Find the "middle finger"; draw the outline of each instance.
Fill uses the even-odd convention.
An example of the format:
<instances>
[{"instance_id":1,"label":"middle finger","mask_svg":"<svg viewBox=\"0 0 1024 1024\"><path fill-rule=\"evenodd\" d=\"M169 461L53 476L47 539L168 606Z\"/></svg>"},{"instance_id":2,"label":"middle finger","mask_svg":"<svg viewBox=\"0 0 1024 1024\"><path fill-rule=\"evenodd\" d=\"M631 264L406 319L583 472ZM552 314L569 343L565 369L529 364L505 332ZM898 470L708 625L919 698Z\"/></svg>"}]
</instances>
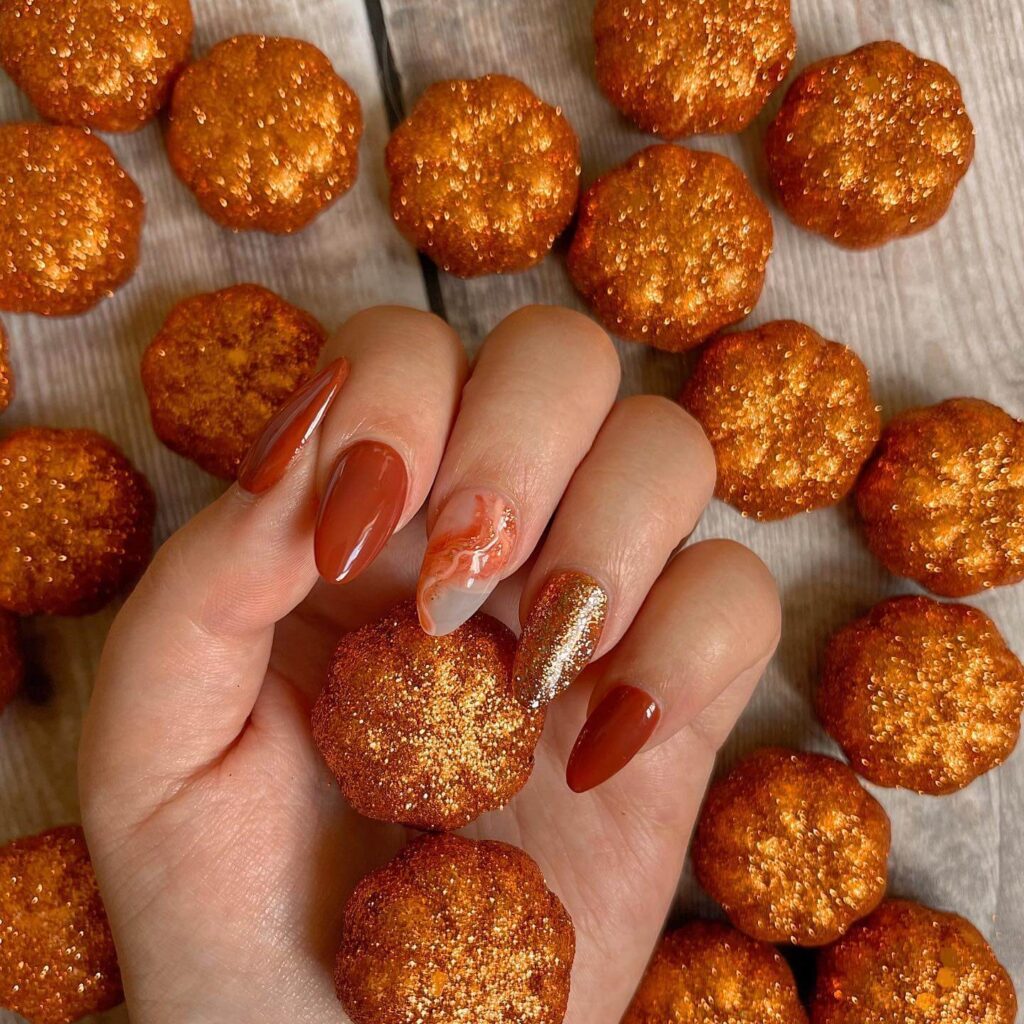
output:
<instances>
[{"instance_id":1,"label":"middle finger","mask_svg":"<svg viewBox=\"0 0 1024 1024\"><path fill-rule=\"evenodd\" d=\"M487 338L462 398L462 405L432 493L428 515L429 539L416 594L422 627L434 636L447 634L469 619L500 581L513 573L528 558L543 533L576 468L589 449L616 396L620 378L619 359L607 334L590 319L563 308L534 306L523 309L506 318Z\"/></svg>"}]
</instances>

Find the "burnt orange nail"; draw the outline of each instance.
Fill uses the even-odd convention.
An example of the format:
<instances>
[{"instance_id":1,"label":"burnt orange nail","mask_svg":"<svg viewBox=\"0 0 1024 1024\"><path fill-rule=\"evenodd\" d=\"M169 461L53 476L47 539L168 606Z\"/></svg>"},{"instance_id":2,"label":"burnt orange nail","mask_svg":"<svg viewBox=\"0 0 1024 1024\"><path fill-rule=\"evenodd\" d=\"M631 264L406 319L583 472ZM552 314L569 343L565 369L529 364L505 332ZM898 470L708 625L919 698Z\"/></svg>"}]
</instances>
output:
<instances>
[{"instance_id":1,"label":"burnt orange nail","mask_svg":"<svg viewBox=\"0 0 1024 1024\"><path fill-rule=\"evenodd\" d=\"M608 693L587 719L577 739L567 764L567 781L570 788L579 794L602 784L623 769L643 747L653 734L661 715L659 706L650 695L639 689L628 685L618 685Z\"/></svg>"},{"instance_id":2,"label":"burnt orange nail","mask_svg":"<svg viewBox=\"0 0 1024 1024\"><path fill-rule=\"evenodd\" d=\"M338 359L300 387L270 420L242 463L238 475L238 484L251 494L262 494L274 486L283 476L291 462L316 430L348 375L349 366L346 360Z\"/></svg>"},{"instance_id":3,"label":"burnt orange nail","mask_svg":"<svg viewBox=\"0 0 1024 1024\"><path fill-rule=\"evenodd\" d=\"M578 571L568 570L553 574L544 586L529 613L516 654L513 673L516 696L523 705L534 710L547 704L568 687L592 659L602 634L608 606L608 594L593 577Z\"/></svg>"},{"instance_id":4,"label":"burnt orange nail","mask_svg":"<svg viewBox=\"0 0 1024 1024\"><path fill-rule=\"evenodd\" d=\"M394 533L406 504L409 482L405 463L394 449L377 441L361 441L341 453L333 469L320 505L314 541L316 563L321 576L330 582L341 583L353 579L371 563Z\"/></svg>"}]
</instances>

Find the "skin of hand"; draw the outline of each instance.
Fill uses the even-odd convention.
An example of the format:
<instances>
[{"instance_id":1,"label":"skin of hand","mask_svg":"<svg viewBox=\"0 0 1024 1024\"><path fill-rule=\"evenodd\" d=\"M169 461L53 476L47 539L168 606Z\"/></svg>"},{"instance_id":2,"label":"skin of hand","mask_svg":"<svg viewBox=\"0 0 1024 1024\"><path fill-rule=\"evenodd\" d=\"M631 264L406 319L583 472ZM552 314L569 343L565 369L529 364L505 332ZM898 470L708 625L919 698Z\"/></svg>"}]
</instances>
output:
<instances>
[{"instance_id":1,"label":"skin of hand","mask_svg":"<svg viewBox=\"0 0 1024 1024\"><path fill-rule=\"evenodd\" d=\"M505 319L488 338L468 380L462 346L448 326L428 314L397 308L370 309L348 321L332 343L329 368L273 424L237 484L166 543L115 621L104 651L79 753L83 822L116 941L133 1024L232 1024L345 1022L331 979L345 900L360 877L392 856L409 838L406 829L363 820L346 806L310 739L309 714L338 638L419 589L421 618L438 632L453 628L479 604L511 626L528 621L546 581L566 566L602 582L608 608L590 665L551 703L532 779L507 808L481 817L464 834L514 843L532 855L574 919L578 939L567 1024L617 1024L639 980L674 896L692 826L717 753L777 646L781 615L771 575L753 553L729 541L705 541L672 553L691 531L714 487L713 461L700 429L675 404L652 396L616 401L619 365L611 342L590 320L566 310L532 306ZM438 623L423 600L447 504L466 491L502 494L516 513L510 547L455 599L442 596ZM587 716L575 773L565 766ZM639 718L627 706L636 691L646 698Z\"/></svg>"}]
</instances>

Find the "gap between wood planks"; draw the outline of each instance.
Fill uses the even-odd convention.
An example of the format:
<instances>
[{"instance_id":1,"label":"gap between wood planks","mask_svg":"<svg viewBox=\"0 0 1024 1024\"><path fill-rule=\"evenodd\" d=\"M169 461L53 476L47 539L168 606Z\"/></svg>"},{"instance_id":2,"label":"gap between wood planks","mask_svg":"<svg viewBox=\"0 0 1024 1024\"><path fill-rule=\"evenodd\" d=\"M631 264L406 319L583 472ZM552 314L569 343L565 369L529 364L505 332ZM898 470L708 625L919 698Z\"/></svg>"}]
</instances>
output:
<instances>
[{"instance_id":1,"label":"gap between wood planks","mask_svg":"<svg viewBox=\"0 0 1024 1024\"><path fill-rule=\"evenodd\" d=\"M403 99L401 78L394 57L380 0L365 0L370 29L374 42L375 57L390 129L394 129L405 116L405 105ZM438 268L423 253L417 253L430 307L435 314L446 320L445 305L440 285Z\"/></svg>"}]
</instances>

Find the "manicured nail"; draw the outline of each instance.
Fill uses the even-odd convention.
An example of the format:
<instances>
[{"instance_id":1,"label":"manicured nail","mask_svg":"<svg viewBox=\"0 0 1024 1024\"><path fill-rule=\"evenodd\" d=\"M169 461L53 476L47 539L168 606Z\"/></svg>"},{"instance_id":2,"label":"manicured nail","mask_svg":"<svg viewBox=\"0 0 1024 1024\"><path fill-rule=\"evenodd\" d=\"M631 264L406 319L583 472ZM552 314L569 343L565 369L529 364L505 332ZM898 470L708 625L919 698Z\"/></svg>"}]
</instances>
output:
<instances>
[{"instance_id":1,"label":"manicured nail","mask_svg":"<svg viewBox=\"0 0 1024 1024\"><path fill-rule=\"evenodd\" d=\"M592 576L569 569L552 575L541 591L529 613L515 658L513 673L516 695L521 703L534 710L546 705L568 687L592 659L603 631L608 605L608 593Z\"/></svg>"},{"instance_id":2,"label":"manicured nail","mask_svg":"<svg viewBox=\"0 0 1024 1024\"><path fill-rule=\"evenodd\" d=\"M239 485L250 494L262 494L271 488L282 478L288 467L305 444L315 432L348 375L349 365L345 359L338 359L300 387L270 420L242 463L237 477Z\"/></svg>"},{"instance_id":3,"label":"manicured nail","mask_svg":"<svg viewBox=\"0 0 1024 1024\"><path fill-rule=\"evenodd\" d=\"M619 685L608 693L586 721L574 746L567 765L567 781L570 788L577 793L582 793L602 784L623 769L643 747L653 734L661 715L659 705L645 691L626 685Z\"/></svg>"},{"instance_id":4,"label":"manicured nail","mask_svg":"<svg viewBox=\"0 0 1024 1024\"><path fill-rule=\"evenodd\" d=\"M500 581L512 557L517 531L517 513L510 500L495 491L459 491L447 501L430 536L417 588L417 605L421 624L426 632L435 636L446 635L461 625L476 612Z\"/></svg>"},{"instance_id":5,"label":"manicured nail","mask_svg":"<svg viewBox=\"0 0 1024 1024\"><path fill-rule=\"evenodd\" d=\"M393 534L399 522L407 500L409 481L405 463L393 448L375 441L361 441L352 445L340 454L333 468L319 508L314 544L316 564L320 575L329 582L340 583L352 580L374 560Z\"/></svg>"}]
</instances>

